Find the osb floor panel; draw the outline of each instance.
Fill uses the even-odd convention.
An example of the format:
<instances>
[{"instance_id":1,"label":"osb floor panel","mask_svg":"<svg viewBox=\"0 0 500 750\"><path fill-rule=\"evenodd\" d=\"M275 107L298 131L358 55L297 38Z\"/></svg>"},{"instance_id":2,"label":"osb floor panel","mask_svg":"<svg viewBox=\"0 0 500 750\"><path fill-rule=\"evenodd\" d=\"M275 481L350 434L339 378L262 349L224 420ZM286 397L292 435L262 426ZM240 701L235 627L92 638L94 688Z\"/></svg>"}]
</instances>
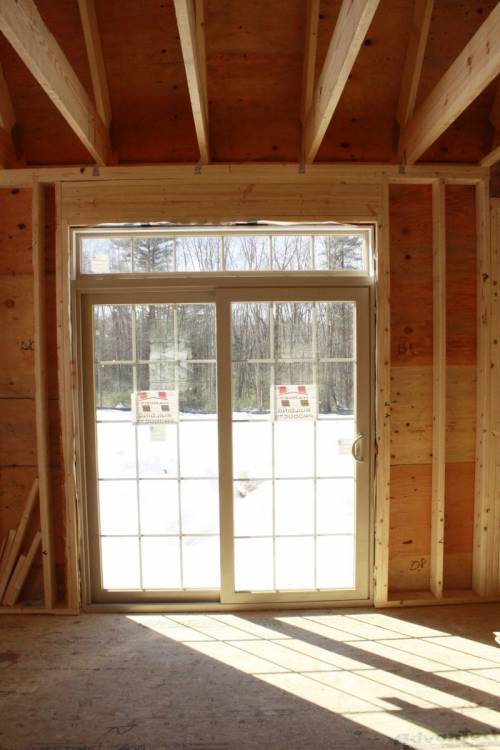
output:
<instances>
[{"instance_id":1,"label":"osb floor panel","mask_svg":"<svg viewBox=\"0 0 500 750\"><path fill-rule=\"evenodd\" d=\"M393 610L337 610L332 612L198 615L86 615L79 617L0 617L0 749L69 750L149 750L155 748L173 750L223 750L245 748L300 750L359 748L500 748L500 651L493 634L500 629L500 605L474 605Z\"/></svg>"}]
</instances>

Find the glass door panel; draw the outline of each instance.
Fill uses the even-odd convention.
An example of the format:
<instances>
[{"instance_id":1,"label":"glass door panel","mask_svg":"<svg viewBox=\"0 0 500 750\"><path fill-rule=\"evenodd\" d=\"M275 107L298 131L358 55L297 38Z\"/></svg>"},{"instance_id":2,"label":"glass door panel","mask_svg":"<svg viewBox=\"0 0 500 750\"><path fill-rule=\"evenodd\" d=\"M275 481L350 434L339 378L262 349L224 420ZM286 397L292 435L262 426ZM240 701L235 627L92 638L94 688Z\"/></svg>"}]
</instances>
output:
<instances>
[{"instance_id":1,"label":"glass door panel","mask_svg":"<svg viewBox=\"0 0 500 750\"><path fill-rule=\"evenodd\" d=\"M96 460L100 587L104 591L190 591L220 589L220 562L216 384L216 345L215 304L93 304L92 311L94 378L93 394L97 456Z\"/></svg>"},{"instance_id":2,"label":"glass door panel","mask_svg":"<svg viewBox=\"0 0 500 750\"><path fill-rule=\"evenodd\" d=\"M366 566L367 549L360 555L360 547L367 539L367 460L362 464L353 457L358 430L368 431L368 335L362 348L363 382L358 379L359 301L305 301L233 301L230 306L231 327L234 591L237 596L264 594L271 597L294 592L324 593L339 589L354 592L367 590ZM362 309L363 325L368 326L367 308ZM364 492L358 492L360 478Z\"/></svg>"}]
</instances>

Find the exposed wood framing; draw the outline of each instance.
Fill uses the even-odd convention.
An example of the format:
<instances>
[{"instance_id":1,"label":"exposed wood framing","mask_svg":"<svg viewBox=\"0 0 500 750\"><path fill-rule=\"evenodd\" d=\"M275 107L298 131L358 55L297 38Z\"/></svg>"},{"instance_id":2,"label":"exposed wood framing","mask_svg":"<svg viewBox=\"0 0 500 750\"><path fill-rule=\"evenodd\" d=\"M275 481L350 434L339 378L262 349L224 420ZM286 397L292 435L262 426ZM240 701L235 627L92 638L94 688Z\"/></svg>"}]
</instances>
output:
<instances>
[{"instance_id":1,"label":"exposed wood framing","mask_svg":"<svg viewBox=\"0 0 500 750\"><path fill-rule=\"evenodd\" d=\"M500 72L500 45L497 41L500 37L500 3L491 13L415 113L402 132L399 149L401 160L407 164L414 164L422 155L492 81Z\"/></svg>"},{"instance_id":2,"label":"exposed wood framing","mask_svg":"<svg viewBox=\"0 0 500 750\"><path fill-rule=\"evenodd\" d=\"M33 273L34 329L35 349L35 399L37 458L39 485L40 519L42 538L42 550L44 593L45 606L49 608L54 606L56 596L51 509L50 482L49 438L46 325L45 304L45 290L46 286L45 269L45 206L43 185L35 184L32 193L32 251Z\"/></svg>"},{"instance_id":3,"label":"exposed wood framing","mask_svg":"<svg viewBox=\"0 0 500 750\"><path fill-rule=\"evenodd\" d=\"M478 312L477 327L478 355L477 388L475 514L473 558L473 588L478 595L491 595L499 592L499 550L500 518L499 495L496 485L497 478L498 450L497 438L499 422L499 346L498 342L499 322L498 274L499 249L498 245L500 216L496 205L498 201L492 201L491 234L490 230L489 184L485 181L476 187L477 257Z\"/></svg>"},{"instance_id":4,"label":"exposed wood framing","mask_svg":"<svg viewBox=\"0 0 500 750\"><path fill-rule=\"evenodd\" d=\"M376 412L376 462L375 485L375 563L374 600L375 606L383 606L388 599L390 496L390 422L391 400L390 366L391 352L390 313L390 248L389 225L389 186L386 182L384 186L384 200L383 215L378 227L377 238L376 273L376 376L377 382L375 408Z\"/></svg>"},{"instance_id":5,"label":"exposed wood framing","mask_svg":"<svg viewBox=\"0 0 500 750\"><path fill-rule=\"evenodd\" d=\"M304 50L302 87L301 114L301 121L304 128L308 112L312 103L314 87L316 62L319 16L320 0L307 0L305 41Z\"/></svg>"},{"instance_id":6,"label":"exposed wood framing","mask_svg":"<svg viewBox=\"0 0 500 750\"><path fill-rule=\"evenodd\" d=\"M66 554L67 566L66 575L67 605L70 610L78 610L80 606L79 573L78 568L78 539L77 502L75 488L75 441L74 404L75 400L74 363L71 332L72 328L70 282L72 276L70 260L71 256L67 226L62 215L61 184L57 184L55 189L56 209L56 296L58 376L62 447L66 518Z\"/></svg>"},{"instance_id":7,"label":"exposed wood framing","mask_svg":"<svg viewBox=\"0 0 500 750\"><path fill-rule=\"evenodd\" d=\"M431 593L439 599L443 592L445 488L446 447L446 269L445 200L445 188L442 181L436 181L432 186L433 228L433 418L432 441L432 502L431 525L430 582Z\"/></svg>"},{"instance_id":8,"label":"exposed wood framing","mask_svg":"<svg viewBox=\"0 0 500 750\"><path fill-rule=\"evenodd\" d=\"M207 164L210 160L207 101L206 86L206 71L201 69L207 64L203 58L203 51L200 52L199 44L200 26L197 27L194 0L174 0L175 9L191 104L197 138L202 162Z\"/></svg>"},{"instance_id":9,"label":"exposed wood framing","mask_svg":"<svg viewBox=\"0 0 500 750\"><path fill-rule=\"evenodd\" d=\"M300 172L298 164L220 164L208 164L197 177L197 183L237 184L242 182L275 183L305 185L311 182L323 182L327 184L334 182L364 184L382 183L387 180L391 184L430 184L440 178L447 184L473 185L489 177L489 170L480 166L459 164L421 164L407 167L403 171L396 165L380 163L311 164L304 173ZM195 165L172 165L164 165L103 167L97 173L91 165L81 165L62 167L40 167L17 169L0 169L0 187L31 187L34 181L47 184L74 182L88 182L103 183L109 181L119 181L158 180L169 182L191 179L195 173Z\"/></svg>"},{"instance_id":10,"label":"exposed wood framing","mask_svg":"<svg viewBox=\"0 0 500 750\"><path fill-rule=\"evenodd\" d=\"M108 85L95 7L95 0L78 0L79 9L92 82L96 108L99 116L108 130L111 122L112 115Z\"/></svg>"},{"instance_id":11,"label":"exposed wood framing","mask_svg":"<svg viewBox=\"0 0 500 750\"><path fill-rule=\"evenodd\" d=\"M491 150L492 151L485 156L481 161L481 166L486 167L493 167L496 163L500 161L500 144Z\"/></svg>"},{"instance_id":12,"label":"exposed wood framing","mask_svg":"<svg viewBox=\"0 0 500 750\"><path fill-rule=\"evenodd\" d=\"M415 0L412 24L405 62L397 111L397 121L401 129L404 128L413 114L419 85L434 3L434 0Z\"/></svg>"},{"instance_id":13,"label":"exposed wood framing","mask_svg":"<svg viewBox=\"0 0 500 750\"><path fill-rule=\"evenodd\" d=\"M0 4L0 29L33 75L97 163L103 165L107 163L110 151L108 132L96 109L69 63L58 43L45 24L32 0L3 0Z\"/></svg>"},{"instance_id":14,"label":"exposed wood framing","mask_svg":"<svg viewBox=\"0 0 500 750\"><path fill-rule=\"evenodd\" d=\"M12 139L12 131L16 123L16 119L10 95L1 64L0 66L0 165L5 166L12 157L15 151Z\"/></svg>"},{"instance_id":15,"label":"exposed wood framing","mask_svg":"<svg viewBox=\"0 0 500 750\"><path fill-rule=\"evenodd\" d=\"M202 89L204 95L205 109L208 118L208 96L207 73L206 45L205 28L205 0L195 0L195 14L196 32L197 46L200 63L200 70Z\"/></svg>"},{"instance_id":16,"label":"exposed wood framing","mask_svg":"<svg viewBox=\"0 0 500 750\"><path fill-rule=\"evenodd\" d=\"M305 161L310 163L314 160L339 101L362 44L377 8L380 0L343 0L337 22L329 46L326 57L318 82L314 91L313 100L306 119L303 136L303 152Z\"/></svg>"},{"instance_id":17,"label":"exposed wood framing","mask_svg":"<svg viewBox=\"0 0 500 750\"><path fill-rule=\"evenodd\" d=\"M500 82L496 88L495 96L489 114L489 121L494 131L494 135L492 139L490 152L481 160L481 165L485 167L491 167L495 164L500 161Z\"/></svg>"}]
</instances>

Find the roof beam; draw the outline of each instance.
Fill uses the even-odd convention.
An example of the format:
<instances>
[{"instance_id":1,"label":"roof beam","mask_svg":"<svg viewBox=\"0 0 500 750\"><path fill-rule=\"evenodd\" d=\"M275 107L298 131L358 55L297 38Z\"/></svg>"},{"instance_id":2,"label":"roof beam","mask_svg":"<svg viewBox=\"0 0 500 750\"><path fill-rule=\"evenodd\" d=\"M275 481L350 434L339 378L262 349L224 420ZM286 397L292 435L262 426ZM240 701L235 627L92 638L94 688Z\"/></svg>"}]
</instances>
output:
<instances>
[{"instance_id":1,"label":"roof beam","mask_svg":"<svg viewBox=\"0 0 500 750\"><path fill-rule=\"evenodd\" d=\"M112 116L109 91L97 19L94 0L78 0L80 16L84 37L92 83L96 108L99 115L107 129L110 125Z\"/></svg>"},{"instance_id":2,"label":"roof beam","mask_svg":"<svg viewBox=\"0 0 500 750\"><path fill-rule=\"evenodd\" d=\"M498 4L478 30L412 117L402 132L399 151L403 163L414 164L420 157L480 94L500 72L500 4Z\"/></svg>"},{"instance_id":3,"label":"roof beam","mask_svg":"<svg viewBox=\"0 0 500 750\"><path fill-rule=\"evenodd\" d=\"M12 136L12 131L16 123L16 119L9 91L4 75L2 66L0 64L0 163L4 166L11 160L15 152L15 148Z\"/></svg>"},{"instance_id":4,"label":"roof beam","mask_svg":"<svg viewBox=\"0 0 500 750\"><path fill-rule=\"evenodd\" d=\"M202 49L200 53L199 35L202 29L201 23L197 25L194 0L174 0L178 28L194 122L200 153L201 161L207 164L210 160L208 125L208 115L206 87L206 73L205 62ZM198 10L198 18L201 11Z\"/></svg>"},{"instance_id":5,"label":"roof beam","mask_svg":"<svg viewBox=\"0 0 500 750\"><path fill-rule=\"evenodd\" d=\"M97 163L103 165L107 163L110 151L108 131L58 43L45 24L32 0L3 0L0 4L0 29L33 75Z\"/></svg>"},{"instance_id":6,"label":"roof beam","mask_svg":"<svg viewBox=\"0 0 500 750\"><path fill-rule=\"evenodd\" d=\"M305 161L310 163L314 160L339 101L380 0L343 0L337 22L329 46L326 57L318 82L314 91L313 100L306 119L303 136L303 152Z\"/></svg>"},{"instance_id":7,"label":"roof beam","mask_svg":"<svg viewBox=\"0 0 500 750\"><path fill-rule=\"evenodd\" d=\"M320 0L307 0L306 17L306 25L303 69L302 90L301 113L301 122L304 127L307 115L312 104L314 88L317 48L319 17Z\"/></svg>"},{"instance_id":8,"label":"roof beam","mask_svg":"<svg viewBox=\"0 0 500 750\"><path fill-rule=\"evenodd\" d=\"M420 80L425 51L427 43L434 2L434 0L415 0L412 24L403 73L396 118L400 128L404 127L413 114Z\"/></svg>"}]
</instances>

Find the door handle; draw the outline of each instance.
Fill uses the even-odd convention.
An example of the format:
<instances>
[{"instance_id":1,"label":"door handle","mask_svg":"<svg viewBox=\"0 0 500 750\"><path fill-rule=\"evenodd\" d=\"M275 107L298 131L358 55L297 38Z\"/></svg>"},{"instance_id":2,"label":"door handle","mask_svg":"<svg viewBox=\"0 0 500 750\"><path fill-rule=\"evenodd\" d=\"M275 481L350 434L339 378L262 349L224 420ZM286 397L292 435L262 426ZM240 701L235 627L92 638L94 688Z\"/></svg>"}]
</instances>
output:
<instances>
[{"instance_id":1,"label":"door handle","mask_svg":"<svg viewBox=\"0 0 500 750\"><path fill-rule=\"evenodd\" d=\"M351 451L352 455L356 462L364 462L364 457L359 449L364 436L363 434L359 434L355 439L352 445Z\"/></svg>"}]
</instances>

